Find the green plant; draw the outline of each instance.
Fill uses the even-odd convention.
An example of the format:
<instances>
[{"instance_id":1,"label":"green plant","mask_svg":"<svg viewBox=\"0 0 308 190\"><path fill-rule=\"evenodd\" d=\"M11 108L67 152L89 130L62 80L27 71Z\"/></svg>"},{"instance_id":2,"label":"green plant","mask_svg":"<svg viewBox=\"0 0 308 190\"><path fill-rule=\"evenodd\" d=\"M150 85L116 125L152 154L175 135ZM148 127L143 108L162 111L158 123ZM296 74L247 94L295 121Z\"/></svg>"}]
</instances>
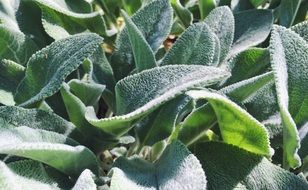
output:
<instances>
[{"instance_id":1,"label":"green plant","mask_svg":"<svg viewBox=\"0 0 308 190\"><path fill-rule=\"evenodd\" d=\"M170 189L308 189L307 179L308 167L308 100L308 40L307 1L251 0L224 1L206 0L193 1L165 0L99 0L95 1L73 0L24 0L18 1L0 0L0 189L17 190L65 189L82 190L109 189L113 190Z\"/></svg>"}]
</instances>

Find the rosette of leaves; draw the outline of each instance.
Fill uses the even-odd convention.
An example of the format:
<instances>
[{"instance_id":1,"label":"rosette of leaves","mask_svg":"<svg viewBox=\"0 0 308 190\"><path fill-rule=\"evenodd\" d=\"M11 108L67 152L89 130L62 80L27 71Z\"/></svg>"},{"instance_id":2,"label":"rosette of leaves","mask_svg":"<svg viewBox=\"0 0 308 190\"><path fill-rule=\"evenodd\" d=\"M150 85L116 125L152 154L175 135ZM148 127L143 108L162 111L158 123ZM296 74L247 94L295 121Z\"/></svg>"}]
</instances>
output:
<instances>
[{"instance_id":1,"label":"rosette of leaves","mask_svg":"<svg viewBox=\"0 0 308 190\"><path fill-rule=\"evenodd\" d=\"M140 1L28 0L14 1L0 0L0 115L0 189L70 189L74 190L109 189L113 190L164 189L307 189L307 127L308 115L307 92L308 44L307 21L291 26L301 20L300 14L305 4L299 1L289 7L286 1L281 1L278 8L276 1L231 1L176 1L160 0ZM125 27L115 24L121 17L124 21ZM170 44L171 38L176 40Z\"/></svg>"}]
</instances>

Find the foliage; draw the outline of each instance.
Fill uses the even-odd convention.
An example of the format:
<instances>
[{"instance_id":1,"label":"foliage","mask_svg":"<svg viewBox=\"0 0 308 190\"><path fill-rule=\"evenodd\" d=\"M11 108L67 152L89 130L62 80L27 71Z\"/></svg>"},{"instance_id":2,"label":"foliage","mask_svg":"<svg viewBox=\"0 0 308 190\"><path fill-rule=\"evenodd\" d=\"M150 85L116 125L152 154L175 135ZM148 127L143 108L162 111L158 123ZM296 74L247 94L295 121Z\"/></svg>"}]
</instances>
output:
<instances>
[{"instance_id":1,"label":"foliage","mask_svg":"<svg viewBox=\"0 0 308 190\"><path fill-rule=\"evenodd\" d=\"M308 189L308 74L308 40L307 1L271 0L112 0L0 0L0 189L56 190L61 189L84 190L108 189L112 190L227 189Z\"/></svg>"}]
</instances>

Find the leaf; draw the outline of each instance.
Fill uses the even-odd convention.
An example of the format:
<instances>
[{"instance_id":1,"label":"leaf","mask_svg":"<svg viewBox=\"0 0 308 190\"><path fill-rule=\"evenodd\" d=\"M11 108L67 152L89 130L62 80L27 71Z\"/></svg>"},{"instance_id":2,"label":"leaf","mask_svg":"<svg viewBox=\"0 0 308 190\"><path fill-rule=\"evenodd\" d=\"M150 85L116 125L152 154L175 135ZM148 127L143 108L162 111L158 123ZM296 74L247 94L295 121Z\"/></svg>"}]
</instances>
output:
<instances>
[{"instance_id":1,"label":"leaf","mask_svg":"<svg viewBox=\"0 0 308 190\"><path fill-rule=\"evenodd\" d=\"M117 159L112 170L111 190L145 190L152 189L150 190L188 189L201 190L206 189L206 178L199 162L194 155L190 153L184 145L178 142L174 142L168 146L158 161L153 164L136 157L134 158L128 159L121 157Z\"/></svg>"},{"instance_id":2,"label":"leaf","mask_svg":"<svg viewBox=\"0 0 308 190\"><path fill-rule=\"evenodd\" d=\"M265 40L269 34L272 27L273 21L273 15L271 11L269 10L261 10L257 9L259 10L250 10L244 11L234 14L235 22L235 33L234 37L233 46L231 50L230 55L234 55L250 47L255 46L259 44Z\"/></svg>"},{"instance_id":3,"label":"leaf","mask_svg":"<svg viewBox=\"0 0 308 190\"><path fill-rule=\"evenodd\" d=\"M21 32L18 30L10 28L12 27L5 26L2 24L0 24L0 50L1 48L0 55L0 60L2 59L6 59L11 60L21 65L25 65L32 54L36 52L38 49L37 45L32 41L32 39L26 36Z\"/></svg>"},{"instance_id":4,"label":"leaf","mask_svg":"<svg viewBox=\"0 0 308 190\"><path fill-rule=\"evenodd\" d=\"M172 7L174 10L176 14L179 18L180 22L181 21L185 28L189 27L192 23L193 19L193 14L189 11L190 10L184 7L183 6L180 1L181 0L172 0L170 1L172 6Z\"/></svg>"},{"instance_id":5,"label":"leaf","mask_svg":"<svg viewBox=\"0 0 308 190\"><path fill-rule=\"evenodd\" d=\"M121 12L124 17L126 23L126 27L127 29L130 42L132 48L136 67L138 72L156 67L157 66L154 54L150 46L147 42L143 35L138 28L134 23L124 11Z\"/></svg>"},{"instance_id":6,"label":"leaf","mask_svg":"<svg viewBox=\"0 0 308 190\"><path fill-rule=\"evenodd\" d=\"M102 12L91 12L91 7L86 1L78 0L78 2L68 3L70 1L60 0L56 1L40 0L27 0L37 4L40 8L42 12L42 20L43 26L45 30L50 36L56 40L68 37L71 35L84 32L84 31L89 30L96 33L100 35L105 35L106 29L105 23L102 16Z\"/></svg>"},{"instance_id":7,"label":"leaf","mask_svg":"<svg viewBox=\"0 0 308 190\"><path fill-rule=\"evenodd\" d=\"M220 51L216 44L217 38L215 35L207 25L207 24L203 22L201 23L197 23L192 25L182 34L180 38L176 40L176 41L170 50L166 54L161 62L161 65L179 64L179 65L183 64L188 65L202 65L215 66L218 64L218 60L215 61L215 55L216 51Z\"/></svg>"},{"instance_id":8,"label":"leaf","mask_svg":"<svg viewBox=\"0 0 308 190\"><path fill-rule=\"evenodd\" d=\"M268 0L250 0L250 1L256 8L261 5L265 4L267 1Z\"/></svg>"},{"instance_id":9,"label":"leaf","mask_svg":"<svg viewBox=\"0 0 308 190\"><path fill-rule=\"evenodd\" d=\"M1 25L3 24L4 26L9 27L13 29L18 30L18 27L15 16L15 10L18 5L18 3L17 1L1 0L0 3L0 21Z\"/></svg>"},{"instance_id":10,"label":"leaf","mask_svg":"<svg viewBox=\"0 0 308 190\"><path fill-rule=\"evenodd\" d=\"M89 170L87 169L83 171L79 177L76 183L72 189L73 190L97 190L97 187L94 181L94 174Z\"/></svg>"},{"instance_id":11,"label":"leaf","mask_svg":"<svg viewBox=\"0 0 308 190\"><path fill-rule=\"evenodd\" d=\"M110 118L97 119L95 115L90 109L87 110L86 115L87 120L93 125L98 127L107 132L118 136L123 134L128 131L132 127L130 123L144 115L150 113L161 105L188 90L194 87L201 86L209 86L229 76L228 74L222 70L212 67L192 65L173 65L171 66L165 66L152 69L127 77L118 82L116 88L117 116Z\"/></svg>"},{"instance_id":12,"label":"leaf","mask_svg":"<svg viewBox=\"0 0 308 190\"><path fill-rule=\"evenodd\" d=\"M300 23L292 27L291 26L291 30L295 31L298 34L307 42L308 42L308 21L307 21Z\"/></svg>"},{"instance_id":13,"label":"leaf","mask_svg":"<svg viewBox=\"0 0 308 190\"><path fill-rule=\"evenodd\" d=\"M63 119L57 115L53 113L41 110L35 109L25 109L20 107L10 106L1 106L0 109L0 127L3 128L12 128L22 126L26 126L30 127L34 129L43 129L48 131L52 131L56 132L60 134L68 135L72 132L75 127L73 124Z\"/></svg>"},{"instance_id":14,"label":"leaf","mask_svg":"<svg viewBox=\"0 0 308 190\"><path fill-rule=\"evenodd\" d=\"M249 151L258 154L270 157L272 153L270 151L269 139L267 131L264 126L255 119L244 110L234 103L228 99L216 93L212 93L204 90L190 90L186 94L197 100L200 99L206 99L210 104L215 112L220 130L223 141L229 144L232 144Z\"/></svg>"},{"instance_id":15,"label":"leaf","mask_svg":"<svg viewBox=\"0 0 308 190\"><path fill-rule=\"evenodd\" d=\"M209 190L224 189L270 189L274 190L289 189L307 189L307 182L303 180L291 173L269 162L266 158L246 151L234 146L217 142L208 142L196 145L195 150L197 158L200 160L207 177ZM228 160L227 158L221 155L228 155Z\"/></svg>"},{"instance_id":16,"label":"leaf","mask_svg":"<svg viewBox=\"0 0 308 190\"><path fill-rule=\"evenodd\" d=\"M12 190L20 189L27 190L60 190L60 188L57 180L52 178L46 169L41 163L30 160L23 160L21 161L14 162L7 165L4 162L0 161L0 179L1 177L0 186L1 189Z\"/></svg>"},{"instance_id":17,"label":"leaf","mask_svg":"<svg viewBox=\"0 0 308 190\"><path fill-rule=\"evenodd\" d=\"M199 0L199 7L201 20L203 20L214 8L215 10L216 4L216 0Z\"/></svg>"},{"instance_id":18,"label":"leaf","mask_svg":"<svg viewBox=\"0 0 308 190\"><path fill-rule=\"evenodd\" d=\"M258 48L252 48L245 50L234 57L225 65L232 74L230 78L223 84L225 85L229 85L250 78L263 73L267 70L270 65L270 58L268 49Z\"/></svg>"},{"instance_id":19,"label":"leaf","mask_svg":"<svg viewBox=\"0 0 308 190\"><path fill-rule=\"evenodd\" d=\"M224 60L228 54L233 42L234 34L234 18L232 13L229 7L225 6L223 6L215 9L211 11L209 15L206 17L205 22L209 27L217 36L220 42L220 57L219 62L225 61Z\"/></svg>"},{"instance_id":20,"label":"leaf","mask_svg":"<svg viewBox=\"0 0 308 190\"><path fill-rule=\"evenodd\" d=\"M279 24L283 26L288 27L292 26L292 25L294 21L298 10L301 2L301 0L291 0L293 1L285 0L281 0L280 7L280 11Z\"/></svg>"},{"instance_id":21,"label":"leaf","mask_svg":"<svg viewBox=\"0 0 308 190\"><path fill-rule=\"evenodd\" d=\"M289 166L294 168L300 165L300 160L297 154L297 151L299 147L299 139L296 124L300 125L304 123L308 120L307 109L308 109L307 94L307 86L308 78L306 74L308 71L308 67L303 63L308 63L308 44L298 35L292 31L280 26L275 26L270 41L270 48L271 64L274 72L276 88L281 116L284 127L284 156L285 160L284 163L286 167Z\"/></svg>"},{"instance_id":22,"label":"leaf","mask_svg":"<svg viewBox=\"0 0 308 190\"><path fill-rule=\"evenodd\" d=\"M88 57L99 47L103 39L95 34L79 34L55 42L33 55L29 60L24 79L22 80L17 89L15 96L15 101L21 106L30 106L30 105L43 100L48 97L56 93L61 87L62 83L68 75L72 72Z\"/></svg>"},{"instance_id":23,"label":"leaf","mask_svg":"<svg viewBox=\"0 0 308 190\"><path fill-rule=\"evenodd\" d=\"M172 21L172 9L170 4L168 0L155 0L145 6L138 11L132 16L132 20L143 35L146 40L152 49L154 53L155 53L163 42L167 37L171 29ZM113 54L111 58L111 63L114 70L115 76L118 81L128 75L135 67L133 54L131 46L129 40L128 28L126 26L118 35L116 41L116 47Z\"/></svg>"},{"instance_id":24,"label":"leaf","mask_svg":"<svg viewBox=\"0 0 308 190\"><path fill-rule=\"evenodd\" d=\"M8 60L0 60L0 103L4 105L14 105L15 103L13 95L19 83L22 79L24 76L24 72L25 68L22 66L12 61Z\"/></svg>"},{"instance_id":25,"label":"leaf","mask_svg":"<svg viewBox=\"0 0 308 190\"><path fill-rule=\"evenodd\" d=\"M33 129L28 127L17 127L19 128L9 129L1 128L0 134L1 138L0 145L0 153L18 156L28 158L45 163L68 175L74 176L78 175L86 168L90 169L98 175L98 164L95 155L87 148L83 146L80 146L70 139L61 134L54 133L54 132L37 129Z\"/></svg>"}]
</instances>

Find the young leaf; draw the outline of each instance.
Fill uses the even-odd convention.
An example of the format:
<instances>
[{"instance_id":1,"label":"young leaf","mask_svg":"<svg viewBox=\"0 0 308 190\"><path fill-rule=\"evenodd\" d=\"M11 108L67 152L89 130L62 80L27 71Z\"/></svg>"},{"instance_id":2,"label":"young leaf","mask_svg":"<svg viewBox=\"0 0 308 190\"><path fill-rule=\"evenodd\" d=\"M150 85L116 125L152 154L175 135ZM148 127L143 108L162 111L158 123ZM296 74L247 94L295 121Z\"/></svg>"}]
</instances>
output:
<instances>
[{"instance_id":1,"label":"young leaf","mask_svg":"<svg viewBox=\"0 0 308 190\"><path fill-rule=\"evenodd\" d=\"M161 62L161 65L179 64L188 65L202 65L215 66L218 64L218 60L215 61L215 53L220 51L219 44L217 48L216 41L217 37L216 36L207 25L206 23L202 22L201 23L197 23L190 26L181 36L167 53Z\"/></svg>"},{"instance_id":2,"label":"young leaf","mask_svg":"<svg viewBox=\"0 0 308 190\"><path fill-rule=\"evenodd\" d=\"M128 34L134 57L135 65L137 69L138 72L156 67L157 66L154 54L150 46L147 42L143 35L138 28L127 14L123 11L121 12L124 17Z\"/></svg>"},{"instance_id":3,"label":"young leaf","mask_svg":"<svg viewBox=\"0 0 308 190\"><path fill-rule=\"evenodd\" d=\"M91 114L91 110L88 108L86 115L87 120L93 125L98 127L107 132L117 136L126 133L132 126L128 123L130 123L144 115L149 113L164 103L170 100L184 92L194 87L201 86L208 86L216 83L228 77L228 73L222 70L212 67L196 65L174 65L170 66L165 66L152 69L127 77L117 83L116 88L117 116L111 118L99 119L96 118L95 114Z\"/></svg>"},{"instance_id":4,"label":"young leaf","mask_svg":"<svg viewBox=\"0 0 308 190\"><path fill-rule=\"evenodd\" d=\"M21 106L30 106L30 105L43 100L48 97L56 93L61 87L62 83L68 75L72 72L88 57L92 55L95 50L99 47L102 42L102 38L95 34L79 34L55 42L33 55L29 60L24 79L22 80L17 89L15 96L15 101Z\"/></svg>"},{"instance_id":5,"label":"young leaf","mask_svg":"<svg viewBox=\"0 0 308 190\"><path fill-rule=\"evenodd\" d=\"M61 134L54 133L54 132L36 129L25 127L18 127L13 129L9 129L1 128L0 134L1 138L0 145L0 153L23 157L28 158L45 163L68 175L76 176L80 174L84 168L90 168L94 173L98 174L98 168L97 161L95 156L88 148L78 145L77 143Z\"/></svg>"},{"instance_id":6,"label":"young leaf","mask_svg":"<svg viewBox=\"0 0 308 190\"><path fill-rule=\"evenodd\" d=\"M299 139L296 124L302 124L308 120L308 112L307 89L308 78L306 74L308 71L308 66L304 63L308 63L308 45L306 41L294 32L283 27L279 26L275 26L270 41L270 50L271 62L275 77L276 88L281 116L284 127L284 148L285 166L296 167L300 165L300 160L297 154L297 151L299 147Z\"/></svg>"},{"instance_id":7,"label":"young leaf","mask_svg":"<svg viewBox=\"0 0 308 190\"><path fill-rule=\"evenodd\" d=\"M231 50L230 55L234 55L248 48L259 44L265 40L269 34L272 27L273 21L273 13L269 10L262 10L259 9L255 10L250 10L244 11L234 14L235 22L235 33L234 37L233 46Z\"/></svg>"},{"instance_id":8,"label":"young leaf","mask_svg":"<svg viewBox=\"0 0 308 190\"><path fill-rule=\"evenodd\" d=\"M259 155L254 154L234 146L217 142L209 142L196 145L195 150L196 156L200 161L206 174L208 182L208 190L225 189L270 189L274 190L291 189L300 189L304 190L308 188L307 182L291 173L271 163L265 158ZM229 155L227 160L224 156L221 155Z\"/></svg>"},{"instance_id":9,"label":"young leaf","mask_svg":"<svg viewBox=\"0 0 308 190\"><path fill-rule=\"evenodd\" d=\"M24 76L24 74L25 68L21 65L9 60L3 60L5 59L1 60L0 61L0 103L4 105L14 105L15 103L14 98L13 96L18 85Z\"/></svg>"},{"instance_id":10,"label":"young leaf","mask_svg":"<svg viewBox=\"0 0 308 190\"><path fill-rule=\"evenodd\" d=\"M186 94L197 100L198 99L207 99L210 104L215 112L218 122L223 141L227 143L232 144L254 153L270 157L272 153L270 152L269 137L267 131L264 126L255 119L244 110L234 103L228 99L216 93L212 93L204 90L193 90L186 93Z\"/></svg>"},{"instance_id":11,"label":"young leaf","mask_svg":"<svg viewBox=\"0 0 308 190\"><path fill-rule=\"evenodd\" d=\"M127 159L121 157L117 159L112 170L111 190L156 190L183 189L206 190L207 183L206 178L199 162L194 155L190 153L184 145L178 142L174 142L168 146L157 162L153 164L136 157L135 158Z\"/></svg>"},{"instance_id":12,"label":"young leaf","mask_svg":"<svg viewBox=\"0 0 308 190\"><path fill-rule=\"evenodd\" d=\"M285 0L281 0L280 9L280 14L279 21L280 25L287 27L293 26L292 25L294 21L298 10L301 2L301 0L291 0L293 1Z\"/></svg>"},{"instance_id":13,"label":"young leaf","mask_svg":"<svg viewBox=\"0 0 308 190\"><path fill-rule=\"evenodd\" d=\"M234 34L234 18L232 13L230 9L226 6L222 6L217 8L210 12L210 14L206 17L205 22L209 27L217 36L219 40L220 44L220 57L219 62L221 62L225 59L228 54L233 42Z\"/></svg>"},{"instance_id":14,"label":"young leaf","mask_svg":"<svg viewBox=\"0 0 308 190\"><path fill-rule=\"evenodd\" d=\"M155 0L145 6L138 11L132 16L132 20L143 35L146 40L154 52L156 52L160 46L167 37L171 29L172 21L172 9L170 4L168 0ZM116 40L116 47L114 52L111 58L111 62L116 76L115 76L117 80L124 78L130 72L134 69L134 62L132 48L129 41L129 36L127 27L125 27L118 36Z\"/></svg>"}]
</instances>

